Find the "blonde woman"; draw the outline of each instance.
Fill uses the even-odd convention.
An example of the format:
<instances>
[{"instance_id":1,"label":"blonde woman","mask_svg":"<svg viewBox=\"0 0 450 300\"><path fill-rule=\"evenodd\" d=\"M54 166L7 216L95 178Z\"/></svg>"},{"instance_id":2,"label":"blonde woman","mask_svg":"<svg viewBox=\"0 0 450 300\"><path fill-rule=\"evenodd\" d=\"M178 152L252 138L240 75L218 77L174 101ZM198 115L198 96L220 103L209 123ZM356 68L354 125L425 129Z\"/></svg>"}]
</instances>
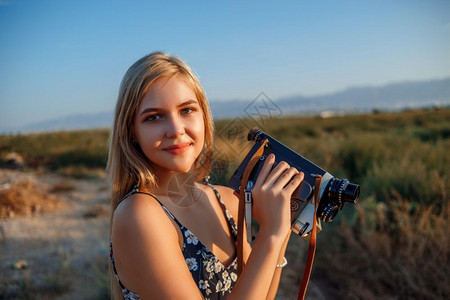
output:
<instances>
[{"instance_id":1,"label":"blonde woman","mask_svg":"<svg viewBox=\"0 0 450 300\"><path fill-rule=\"evenodd\" d=\"M181 59L159 52L154 52L140 59L129 68L122 81L117 102L113 129L111 134L108 164L108 171L112 185L111 241L110 246L112 296L117 299L236 299L259 299L274 298L277 290L283 264L285 251L290 232L290 196L303 180L303 174L285 163L281 163L271 170L275 157L268 157L252 192L254 199L254 217L260 224L260 229L252 249L249 244L244 245L244 260L247 265L238 279L237 272L236 248L238 199L231 188L200 182L210 172L213 144L213 126L208 101L198 80L191 70Z\"/></svg>"}]
</instances>

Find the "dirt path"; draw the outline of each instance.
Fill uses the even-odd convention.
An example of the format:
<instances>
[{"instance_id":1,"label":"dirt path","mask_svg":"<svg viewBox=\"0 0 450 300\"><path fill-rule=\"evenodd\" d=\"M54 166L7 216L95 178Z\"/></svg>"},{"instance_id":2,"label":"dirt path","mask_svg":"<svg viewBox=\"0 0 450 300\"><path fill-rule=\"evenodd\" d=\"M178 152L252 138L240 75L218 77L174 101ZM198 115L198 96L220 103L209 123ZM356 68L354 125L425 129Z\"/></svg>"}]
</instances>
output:
<instances>
[{"instance_id":1,"label":"dirt path","mask_svg":"<svg viewBox=\"0 0 450 300\"><path fill-rule=\"evenodd\" d=\"M3 182L8 180L13 181L24 176L37 181L41 187L47 190L55 190L59 187L65 191L53 192L63 204L62 208L56 213L47 213L34 216L0 220L0 298L9 298L82 299L105 298L107 273L108 230L109 208L106 184L104 180L74 180L52 175L42 175L38 176L6 170L0 171Z\"/></svg>"}]
</instances>

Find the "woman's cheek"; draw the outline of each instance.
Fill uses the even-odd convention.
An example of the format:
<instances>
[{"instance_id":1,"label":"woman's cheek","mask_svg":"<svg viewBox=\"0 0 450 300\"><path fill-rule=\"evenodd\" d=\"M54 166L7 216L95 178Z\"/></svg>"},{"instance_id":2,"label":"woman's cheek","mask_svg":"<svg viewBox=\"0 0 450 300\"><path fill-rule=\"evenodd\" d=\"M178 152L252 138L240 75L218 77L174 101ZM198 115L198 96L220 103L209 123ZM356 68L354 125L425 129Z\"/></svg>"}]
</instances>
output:
<instances>
[{"instance_id":1,"label":"woman's cheek","mask_svg":"<svg viewBox=\"0 0 450 300\"><path fill-rule=\"evenodd\" d=\"M202 115L201 117L194 118L189 126L196 136L197 139L201 139L203 145L203 142L205 134L205 127Z\"/></svg>"}]
</instances>

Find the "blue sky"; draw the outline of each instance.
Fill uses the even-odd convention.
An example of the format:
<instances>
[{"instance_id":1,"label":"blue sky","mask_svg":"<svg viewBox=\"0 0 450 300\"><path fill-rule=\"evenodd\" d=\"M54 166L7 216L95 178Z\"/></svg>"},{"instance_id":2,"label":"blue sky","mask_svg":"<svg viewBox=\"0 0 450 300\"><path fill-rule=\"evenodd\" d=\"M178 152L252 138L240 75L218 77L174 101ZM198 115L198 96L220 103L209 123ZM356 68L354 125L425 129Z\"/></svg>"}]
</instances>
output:
<instances>
[{"instance_id":1,"label":"blue sky","mask_svg":"<svg viewBox=\"0 0 450 300\"><path fill-rule=\"evenodd\" d=\"M274 100L294 94L317 95L344 89L351 86L380 85L392 82L450 77L450 1L429 0L331 1L249 1L242 3L235 1L159 1L155 3L148 1L46 1L0 0L0 129L23 126L28 123L82 113L93 113L113 110L120 81L127 68L140 57L155 50L162 50L179 56L188 62L198 75L211 101L240 98L251 100L263 91Z\"/></svg>"}]
</instances>

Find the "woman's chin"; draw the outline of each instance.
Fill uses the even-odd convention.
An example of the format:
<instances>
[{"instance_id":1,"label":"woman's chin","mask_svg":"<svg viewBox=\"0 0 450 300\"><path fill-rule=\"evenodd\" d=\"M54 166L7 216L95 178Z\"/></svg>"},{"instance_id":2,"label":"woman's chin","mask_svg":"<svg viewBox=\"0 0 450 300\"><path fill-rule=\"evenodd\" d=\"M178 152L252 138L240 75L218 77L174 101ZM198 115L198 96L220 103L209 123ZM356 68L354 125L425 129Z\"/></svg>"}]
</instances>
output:
<instances>
[{"instance_id":1,"label":"woman's chin","mask_svg":"<svg viewBox=\"0 0 450 300\"><path fill-rule=\"evenodd\" d=\"M192 172L193 168L190 166L176 166L178 167L174 167L171 171L174 173L182 175L186 175Z\"/></svg>"}]
</instances>

